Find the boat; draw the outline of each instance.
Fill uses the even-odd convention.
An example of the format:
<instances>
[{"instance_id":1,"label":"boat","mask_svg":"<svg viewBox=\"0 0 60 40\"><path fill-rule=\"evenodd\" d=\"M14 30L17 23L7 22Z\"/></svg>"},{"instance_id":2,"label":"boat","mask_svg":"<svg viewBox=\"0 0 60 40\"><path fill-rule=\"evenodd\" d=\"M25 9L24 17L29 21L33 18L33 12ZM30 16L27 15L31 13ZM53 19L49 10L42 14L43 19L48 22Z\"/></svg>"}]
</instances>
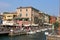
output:
<instances>
[{"instance_id":1,"label":"boat","mask_svg":"<svg viewBox=\"0 0 60 40\"><path fill-rule=\"evenodd\" d=\"M45 31L49 29L45 28L44 31L45 29Z\"/></svg>"},{"instance_id":2,"label":"boat","mask_svg":"<svg viewBox=\"0 0 60 40\"><path fill-rule=\"evenodd\" d=\"M50 32L45 32L45 35L48 35L49 33Z\"/></svg>"},{"instance_id":3,"label":"boat","mask_svg":"<svg viewBox=\"0 0 60 40\"><path fill-rule=\"evenodd\" d=\"M45 29L41 29L41 31L45 31Z\"/></svg>"},{"instance_id":4,"label":"boat","mask_svg":"<svg viewBox=\"0 0 60 40\"><path fill-rule=\"evenodd\" d=\"M35 34L37 32L35 31L31 31L27 32L27 34Z\"/></svg>"},{"instance_id":5,"label":"boat","mask_svg":"<svg viewBox=\"0 0 60 40\"><path fill-rule=\"evenodd\" d=\"M7 34L8 35L9 34L9 30L7 28L1 27L0 28L0 35L4 35Z\"/></svg>"},{"instance_id":6,"label":"boat","mask_svg":"<svg viewBox=\"0 0 60 40\"><path fill-rule=\"evenodd\" d=\"M11 28L9 35L12 36L21 35L25 35L26 33L26 31L20 30L12 30Z\"/></svg>"},{"instance_id":7,"label":"boat","mask_svg":"<svg viewBox=\"0 0 60 40\"><path fill-rule=\"evenodd\" d=\"M41 30L36 30L36 32L41 32Z\"/></svg>"}]
</instances>

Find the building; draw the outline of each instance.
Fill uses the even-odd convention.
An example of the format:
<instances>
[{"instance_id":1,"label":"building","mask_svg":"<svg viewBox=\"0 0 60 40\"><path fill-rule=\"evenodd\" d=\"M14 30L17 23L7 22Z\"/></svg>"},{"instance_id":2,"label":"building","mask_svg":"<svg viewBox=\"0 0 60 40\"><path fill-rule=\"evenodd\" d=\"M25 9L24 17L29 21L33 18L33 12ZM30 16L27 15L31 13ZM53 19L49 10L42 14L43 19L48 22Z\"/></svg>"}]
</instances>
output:
<instances>
[{"instance_id":1,"label":"building","mask_svg":"<svg viewBox=\"0 0 60 40\"><path fill-rule=\"evenodd\" d=\"M3 25L13 25L14 23L14 18L17 16L16 13L10 12L12 13L8 12L4 12L3 15Z\"/></svg>"},{"instance_id":2,"label":"building","mask_svg":"<svg viewBox=\"0 0 60 40\"><path fill-rule=\"evenodd\" d=\"M3 21L2 18L3 20L3 15L1 13L0 15L0 25L1 25Z\"/></svg>"},{"instance_id":3,"label":"building","mask_svg":"<svg viewBox=\"0 0 60 40\"><path fill-rule=\"evenodd\" d=\"M44 14L44 23L49 23L49 18L50 16L49 15L44 13L43 16Z\"/></svg>"},{"instance_id":4,"label":"building","mask_svg":"<svg viewBox=\"0 0 60 40\"><path fill-rule=\"evenodd\" d=\"M50 16L50 23L52 24L56 22L57 18L54 16Z\"/></svg>"},{"instance_id":5,"label":"building","mask_svg":"<svg viewBox=\"0 0 60 40\"><path fill-rule=\"evenodd\" d=\"M60 17L57 17L57 22L59 22L60 24Z\"/></svg>"},{"instance_id":6,"label":"building","mask_svg":"<svg viewBox=\"0 0 60 40\"><path fill-rule=\"evenodd\" d=\"M39 12L39 18L38 16L39 22L39 26L43 26L44 20L44 15L43 14L45 13Z\"/></svg>"},{"instance_id":7,"label":"building","mask_svg":"<svg viewBox=\"0 0 60 40\"><path fill-rule=\"evenodd\" d=\"M24 21L22 20L27 21L28 21L32 23L33 24L38 24L39 20L38 22L39 13L39 10L36 9L32 7L21 7L17 8L16 12L17 10L17 15L20 19L20 21Z\"/></svg>"}]
</instances>

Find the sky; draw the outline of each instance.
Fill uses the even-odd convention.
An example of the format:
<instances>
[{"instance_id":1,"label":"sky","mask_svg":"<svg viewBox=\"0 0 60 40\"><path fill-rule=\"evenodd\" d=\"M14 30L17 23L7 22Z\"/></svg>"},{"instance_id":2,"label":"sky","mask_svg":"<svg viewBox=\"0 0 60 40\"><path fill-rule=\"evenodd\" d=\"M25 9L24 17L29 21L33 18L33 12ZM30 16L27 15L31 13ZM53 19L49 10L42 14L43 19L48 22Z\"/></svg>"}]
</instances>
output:
<instances>
[{"instance_id":1,"label":"sky","mask_svg":"<svg viewBox=\"0 0 60 40\"><path fill-rule=\"evenodd\" d=\"M55 16L58 16L59 10L59 0L0 0L0 12L12 12L16 11L16 8L22 6L22 7L31 6L47 14Z\"/></svg>"}]
</instances>

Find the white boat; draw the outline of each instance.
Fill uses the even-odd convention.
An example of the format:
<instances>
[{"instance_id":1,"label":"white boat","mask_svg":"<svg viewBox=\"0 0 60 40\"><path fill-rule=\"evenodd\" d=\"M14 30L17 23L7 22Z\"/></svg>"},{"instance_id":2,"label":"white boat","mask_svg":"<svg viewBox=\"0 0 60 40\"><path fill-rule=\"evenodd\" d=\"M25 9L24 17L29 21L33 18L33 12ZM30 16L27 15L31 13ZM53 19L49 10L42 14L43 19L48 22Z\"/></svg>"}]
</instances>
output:
<instances>
[{"instance_id":1,"label":"white boat","mask_svg":"<svg viewBox=\"0 0 60 40\"><path fill-rule=\"evenodd\" d=\"M36 32L41 32L41 30L36 30Z\"/></svg>"},{"instance_id":2,"label":"white boat","mask_svg":"<svg viewBox=\"0 0 60 40\"><path fill-rule=\"evenodd\" d=\"M52 30L52 28L47 28L50 30Z\"/></svg>"},{"instance_id":3,"label":"white boat","mask_svg":"<svg viewBox=\"0 0 60 40\"><path fill-rule=\"evenodd\" d=\"M45 29L45 31L49 29L45 28L44 31Z\"/></svg>"},{"instance_id":4,"label":"white boat","mask_svg":"<svg viewBox=\"0 0 60 40\"><path fill-rule=\"evenodd\" d=\"M27 34L35 34L37 32L35 31L31 31L27 32Z\"/></svg>"},{"instance_id":5,"label":"white boat","mask_svg":"<svg viewBox=\"0 0 60 40\"><path fill-rule=\"evenodd\" d=\"M45 31L45 29L41 29L41 31Z\"/></svg>"},{"instance_id":6,"label":"white boat","mask_svg":"<svg viewBox=\"0 0 60 40\"><path fill-rule=\"evenodd\" d=\"M48 35L49 33L50 32L45 32L45 35Z\"/></svg>"}]
</instances>

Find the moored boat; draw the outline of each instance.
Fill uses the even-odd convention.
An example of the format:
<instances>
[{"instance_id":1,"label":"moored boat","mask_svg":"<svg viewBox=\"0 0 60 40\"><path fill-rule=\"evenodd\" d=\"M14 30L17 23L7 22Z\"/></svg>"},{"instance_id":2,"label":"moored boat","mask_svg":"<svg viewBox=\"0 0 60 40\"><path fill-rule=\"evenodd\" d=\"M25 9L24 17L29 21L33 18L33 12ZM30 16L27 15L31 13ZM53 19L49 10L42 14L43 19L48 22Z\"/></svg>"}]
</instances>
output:
<instances>
[{"instance_id":1,"label":"moored boat","mask_svg":"<svg viewBox=\"0 0 60 40\"><path fill-rule=\"evenodd\" d=\"M36 32L41 32L41 30L36 30Z\"/></svg>"},{"instance_id":2,"label":"moored boat","mask_svg":"<svg viewBox=\"0 0 60 40\"><path fill-rule=\"evenodd\" d=\"M25 35L26 33L26 31L18 30L10 30L10 31L9 35L12 36L21 35Z\"/></svg>"},{"instance_id":3,"label":"moored boat","mask_svg":"<svg viewBox=\"0 0 60 40\"><path fill-rule=\"evenodd\" d=\"M37 32L35 31L31 31L27 32L27 34L35 34Z\"/></svg>"}]
</instances>

